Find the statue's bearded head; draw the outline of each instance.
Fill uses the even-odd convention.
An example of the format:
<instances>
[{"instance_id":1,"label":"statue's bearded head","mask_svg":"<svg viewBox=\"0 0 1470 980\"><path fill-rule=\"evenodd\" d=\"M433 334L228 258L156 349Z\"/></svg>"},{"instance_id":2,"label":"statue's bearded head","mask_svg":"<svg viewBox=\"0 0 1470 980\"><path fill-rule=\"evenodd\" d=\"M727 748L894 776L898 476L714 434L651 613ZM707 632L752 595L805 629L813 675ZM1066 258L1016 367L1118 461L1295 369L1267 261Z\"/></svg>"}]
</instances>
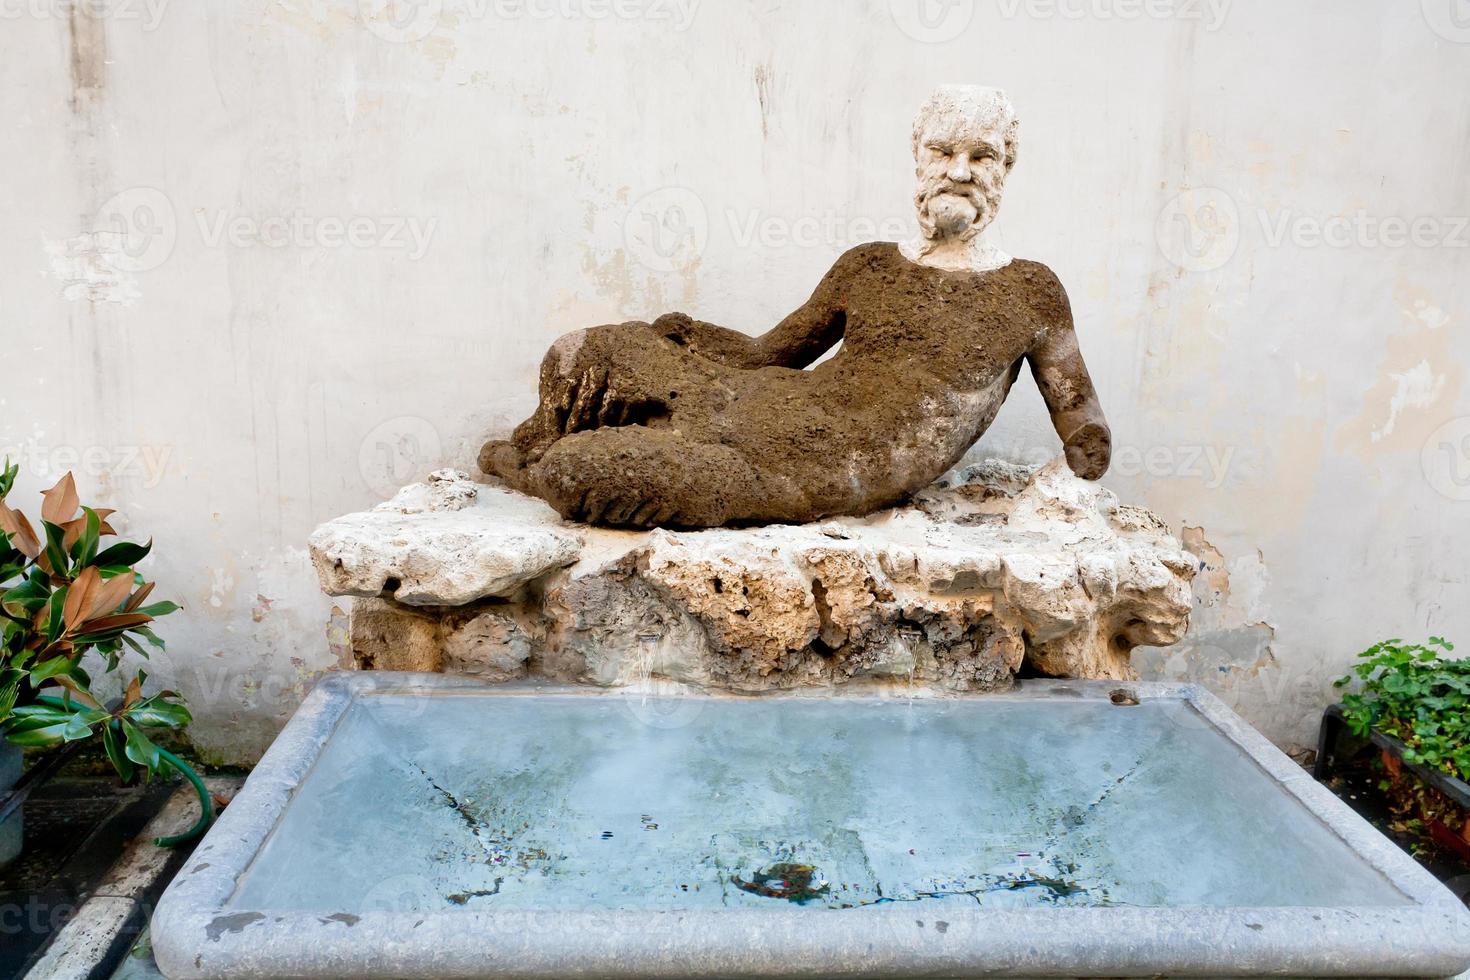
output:
<instances>
[{"instance_id":1,"label":"statue's bearded head","mask_svg":"<svg viewBox=\"0 0 1470 980\"><path fill-rule=\"evenodd\" d=\"M915 120L912 137L918 183L915 199L920 226L927 239L954 238L965 241L975 237L994 219L1000 205L1005 179L1016 160L1018 121L1013 107L1003 91L990 87L951 85L939 87L921 108Z\"/></svg>"}]
</instances>

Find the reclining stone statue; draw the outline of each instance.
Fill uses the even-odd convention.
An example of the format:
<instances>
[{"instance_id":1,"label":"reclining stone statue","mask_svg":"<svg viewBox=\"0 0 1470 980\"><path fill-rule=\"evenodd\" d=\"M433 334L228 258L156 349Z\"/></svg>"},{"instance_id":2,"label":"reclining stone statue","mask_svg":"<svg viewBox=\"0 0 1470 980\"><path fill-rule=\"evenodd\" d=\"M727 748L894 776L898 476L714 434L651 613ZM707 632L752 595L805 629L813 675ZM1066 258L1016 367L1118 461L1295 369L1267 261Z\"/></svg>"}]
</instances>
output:
<instances>
[{"instance_id":1,"label":"reclining stone statue","mask_svg":"<svg viewBox=\"0 0 1470 980\"><path fill-rule=\"evenodd\" d=\"M480 451L480 467L516 489L541 497L568 519L618 526L690 528L774 522L805 522L832 515L860 515L898 503L951 468L991 424L1026 360L1043 396L1073 472L1097 480L1110 463L1110 434L1078 346L1066 293L1052 270L1037 262L1010 258L979 236L995 216L1017 151L1017 115L1003 91L975 86L940 87L921 108L911 134L918 184L915 200L922 235L912 242L860 244L840 256L806 303L758 338L680 314L578 330L555 341L540 367L540 407L505 441L491 441ZM806 370L840 341L837 354Z\"/></svg>"}]
</instances>

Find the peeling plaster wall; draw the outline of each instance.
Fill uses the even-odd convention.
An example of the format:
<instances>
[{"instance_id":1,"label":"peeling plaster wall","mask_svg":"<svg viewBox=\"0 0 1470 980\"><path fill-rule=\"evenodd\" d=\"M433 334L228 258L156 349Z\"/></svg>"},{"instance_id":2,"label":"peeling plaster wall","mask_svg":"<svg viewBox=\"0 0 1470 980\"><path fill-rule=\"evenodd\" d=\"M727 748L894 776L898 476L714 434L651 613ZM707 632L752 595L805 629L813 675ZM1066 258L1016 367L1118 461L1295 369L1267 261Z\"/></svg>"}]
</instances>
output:
<instances>
[{"instance_id":1,"label":"peeling plaster wall","mask_svg":"<svg viewBox=\"0 0 1470 980\"><path fill-rule=\"evenodd\" d=\"M28 466L18 501L73 467L90 499L123 509L132 530L157 542L148 572L188 608L165 623L170 650L152 669L193 701L198 743L225 760L256 757L315 675L340 661L342 618L318 593L303 544L312 527L445 464L469 468L479 442L529 410L540 353L563 330L678 309L757 332L801 301L838 252L862 239L901 237L911 229L908 129L914 109L935 82L974 81L1007 87L1022 114L1022 148L996 233L1003 248L1050 263L1070 288L1084 347L1119 442L1110 487L1173 521L1202 562L1194 637L1176 649L1138 653L1145 674L1203 680L1284 746L1308 742L1329 684L1357 650L1383 635L1470 637L1465 534L1470 513L1470 396L1465 389L1470 247L1470 33L1450 17L1452 2L1011 0L720 3L691 0L238 0L234 2L17 0L3 8L0 279L5 382L0 391L0 446ZM1031 461L1059 450L1033 388L1023 381L979 451ZM1380 226L1384 219L1429 221L1406 243Z\"/></svg>"}]
</instances>

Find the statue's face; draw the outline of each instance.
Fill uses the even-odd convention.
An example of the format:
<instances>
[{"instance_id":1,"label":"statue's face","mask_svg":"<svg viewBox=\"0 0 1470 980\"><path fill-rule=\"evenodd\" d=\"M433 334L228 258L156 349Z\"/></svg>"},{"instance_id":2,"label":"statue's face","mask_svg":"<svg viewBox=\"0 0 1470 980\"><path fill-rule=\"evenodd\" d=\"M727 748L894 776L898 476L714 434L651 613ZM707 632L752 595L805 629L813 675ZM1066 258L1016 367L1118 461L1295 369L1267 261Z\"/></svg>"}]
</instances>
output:
<instances>
[{"instance_id":1,"label":"statue's face","mask_svg":"<svg viewBox=\"0 0 1470 980\"><path fill-rule=\"evenodd\" d=\"M956 122L938 119L922 131L916 145L918 188L916 195L919 223L927 237L969 239L978 234L993 220L999 208L1007 172L1005 134L1001 128L974 121Z\"/></svg>"}]
</instances>

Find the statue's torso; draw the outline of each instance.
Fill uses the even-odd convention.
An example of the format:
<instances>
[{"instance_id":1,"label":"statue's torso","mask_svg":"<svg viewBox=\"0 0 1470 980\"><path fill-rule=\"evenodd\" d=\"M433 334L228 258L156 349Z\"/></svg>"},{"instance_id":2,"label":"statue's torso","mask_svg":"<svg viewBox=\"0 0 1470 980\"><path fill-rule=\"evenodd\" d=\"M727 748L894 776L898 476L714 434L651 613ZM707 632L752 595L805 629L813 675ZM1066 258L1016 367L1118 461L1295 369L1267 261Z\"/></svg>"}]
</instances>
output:
<instances>
[{"instance_id":1,"label":"statue's torso","mask_svg":"<svg viewBox=\"0 0 1470 980\"><path fill-rule=\"evenodd\" d=\"M847 320L843 348L833 360L833 367L878 372L927 390L934 387L978 391L991 386L1037 343L1055 317L1055 280L1043 265L1019 259L1000 269L982 273L942 270L911 263L892 243L877 243L856 249L843 258L844 304Z\"/></svg>"},{"instance_id":2,"label":"statue's torso","mask_svg":"<svg viewBox=\"0 0 1470 980\"><path fill-rule=\"evenodd\" d=\"M1022 357L1036 345L1062 313L1063 296L1052 273L1039 263L1020 261L986 273L945 271L918 265L904 258L893 243L877 243L850 250L833 271L846 324L843 345L836 355L807 371L778 368L726 372L718 409L705 405L675 421L702 429L708 417L713 428L705 435L760 460L788 454L828 462L808 475L806 489L819 501L845 499L856 485L872 489L874 499L889 500L923 487L955 463L993 421L1008 392Z\"/></svg>"}]
</instances>

